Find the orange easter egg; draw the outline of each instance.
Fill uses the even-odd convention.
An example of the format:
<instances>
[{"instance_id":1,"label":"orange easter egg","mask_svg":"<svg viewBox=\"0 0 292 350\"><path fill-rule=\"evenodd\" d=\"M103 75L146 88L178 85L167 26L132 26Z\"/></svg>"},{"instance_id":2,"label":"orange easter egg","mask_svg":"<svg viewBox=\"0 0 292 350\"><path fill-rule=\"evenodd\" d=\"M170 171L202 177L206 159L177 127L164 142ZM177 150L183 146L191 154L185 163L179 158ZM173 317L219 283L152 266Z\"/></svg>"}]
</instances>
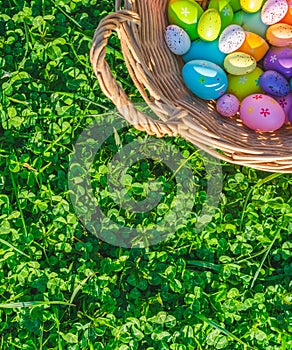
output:
<instances>
[{"instance_id":1,"label":"orange easter egg","mask_svg":"<svg viewBox=\"0 0 292 350\"><path fill-rule=\"evenodd\" d=\"M284 18L279 22L284 23L291 25L292 25L292 0L287 0L288 6L288 10Z\"/></svg>"},{"instance_id":2,"label":"orange easter egg","mask_svg":"<svg viewBox=\"0 0 292 350\"><path fill-rule=\"evenodd\" d=\"M288 46L292 45L292 25L290 25L283 23L277 23L272 25L267 29L266 36L267 41L271 44L271 45L279 47Z\"/></svg>"},{"instance_id":3,"label":"orange easter egg","mask_svg":"<svg viewBox=\"0 0 292 350\"><path fill-rule=\"evenodd\" d=\"M246 53L247 54L251 56L257 61L261 60L265 55L268 51L269 47L268 43L260 36L259 35L252 32L245 32L246 34L245 40L242 45L237 51Z\"/></svg>"}]
</instances>

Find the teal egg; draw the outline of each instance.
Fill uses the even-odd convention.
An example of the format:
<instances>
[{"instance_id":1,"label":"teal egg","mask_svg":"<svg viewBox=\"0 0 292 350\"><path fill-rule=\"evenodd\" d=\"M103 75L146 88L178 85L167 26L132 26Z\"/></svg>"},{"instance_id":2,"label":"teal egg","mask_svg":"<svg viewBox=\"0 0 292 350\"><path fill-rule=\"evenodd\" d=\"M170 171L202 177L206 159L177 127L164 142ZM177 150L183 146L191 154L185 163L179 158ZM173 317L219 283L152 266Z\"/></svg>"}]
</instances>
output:
<instances>
[{"instance_id":1,"label":"teal egg","mask_svg":"<svg viewBox=\"0 0 292 350\"><path fill-rule=\"evenodd\" d=\"M219 39L209 42L200 39L196 39L198 40L193 41L189 50L184 56L183 54L183 59L186 63L192 60L198 59L210 61L219 65L222 66L226 55L220 51L218 45Z\"/></svg>"},{"instance_id":2,"label":"teal egg","mask_svg":"<svg viewBox=\"0 0 292 350\"><path fill-rule=\"evenodd\" d=\"M261 17L261 9L260 11L253 13L247 13L243 11L242 24L243 29L247 31L252 32L259 35L264 38L265 38L265 34L267 30L268 26L263 23Z\"/></svg>"},{"instance_id":3,"label":"teal egg","mask_svg":"<svg viewBox=\"0 0 292 350\"><path fill-rule=\"evenodd\" d=\"M182 72L183 79L188 88L197 96L205 100L210 100L217 99L223 95L226 91L228 86L228 80L226 74L222 68L218 65L212 62L204 60L192 60L184 65Z\"/></svg>"}]
</instances>

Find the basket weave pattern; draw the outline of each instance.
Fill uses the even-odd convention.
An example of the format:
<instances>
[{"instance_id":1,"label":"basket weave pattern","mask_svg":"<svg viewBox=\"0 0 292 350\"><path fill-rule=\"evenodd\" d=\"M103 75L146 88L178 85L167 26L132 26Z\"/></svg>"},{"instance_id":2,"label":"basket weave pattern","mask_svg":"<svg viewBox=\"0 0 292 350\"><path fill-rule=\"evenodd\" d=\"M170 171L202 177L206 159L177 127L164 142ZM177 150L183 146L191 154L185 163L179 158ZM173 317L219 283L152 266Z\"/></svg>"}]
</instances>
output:
<instances>
[{"instance_id":1,"label":"basket weave pattern","mask_svg":"<svg viewBox=\"0 0 292 350\"><path fill-rule=\"evenodd\" d=\"M116 12L108 15L100 23L95 33L90 54L91 62L101 88L107 97L111 99L123 117L136 128L158 137L166 135L175 136L179 135L215 157L235 164L248 166L260 170L274 172L292 173L292 126L288 125L273 133L257 133L244 126L239 118L224 118L217 113L213 102L203 101L192 94L185 85L183 81L181 71L183 64L182 59L172 54L166 45L164 37L164 32L167 25L167 10L168 0L125 0L123 11L120 1L116 1ZM121 44L122 51L128 71L134 83L145 101L157 115L156 120L137 110L124 91L114 78L106 61L105 51L108 40L113 31L117 31ZM208 1L198 1L205 9Z\"/></svg>"}]
</instances>

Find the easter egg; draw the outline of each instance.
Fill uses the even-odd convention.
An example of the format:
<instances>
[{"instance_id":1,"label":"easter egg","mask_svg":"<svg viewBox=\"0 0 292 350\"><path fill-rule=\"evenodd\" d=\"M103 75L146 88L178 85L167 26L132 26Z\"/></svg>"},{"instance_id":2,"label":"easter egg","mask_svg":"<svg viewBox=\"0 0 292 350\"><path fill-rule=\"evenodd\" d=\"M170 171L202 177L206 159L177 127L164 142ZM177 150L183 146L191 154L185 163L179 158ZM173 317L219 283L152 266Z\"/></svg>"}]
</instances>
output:
<instances>
[{"instance_id":1,"label":"easter egg","mask_svg":"<svg viewBox=\"0 0 292 350\"><path fill-rule=\"evenodd\" d=\"M261 11L260 11L253 13L247 13L241 10L242 14L242 22L241 24L243 29L250 32L257 34L263 38L265 38L265 34L267 30L268 26L262 22L261 17Z\"/></svg>"},{"instance_id":2,"label":"easter egg","mask_svg":"<svg viewBox=\"0 0 292 350\"><path fill-rule=\"evenodd\" d=\"M251 94L259 93L263 92L259 84L259 78L263 72L259 67L256 67L253 72L243 75L239 76L228 74L228 86L227 93L234 94L240 101L242 100L247 96Z\"/></svg>"},{"instance_id":3,"label":"easter egg","mask_svg":"<svg viewBox=\"0 0 292 350\"><path fill-rule=\"evenodd\" d=\"M222 68L214 63L204 60L192 60L184 65L182 72L182 74L184 81L187 86L194 94L203 99L209 100L216 99L223 95L227 88L228 82L226 74Z\"/></svg>"},{"instance_id":4,"label":"easter egg","mask_svg":"<svg viewBox=\"0 0 292 350\"><path fill-rule=\"evenodd\" d=\"M208 8L212 8L216 9L219 13L221 20L221 31L230 24L232 23L233 17L233 10L229 3L226 1L211 0L208 6Z\"/></svg>"},{"instance_id":5,"label":"easter egg","mask_svg":"<svg viewBox=\"0 0 292 350\"><path fill-rule=\"evenodd\" d=\"M243 123L249 128L256 131L269 132L277 130L282 127L285 121L285 114L283 110L280 106L275 99L267 95L261 94L253 94L248 96L241 102L240 111L240 117Z\"/></svg>"},{"instance_id":6,"label":"easter egg","mask_svg":"<svg viewBox=\"0 0 292 350\"><path fill-rule=\"evenodd\" d=\"M207 9L200 18L199 20L198 27L198 34L201 39L208 41L212 41L217 39L219 35L221 28L221 20L219 12L215 9Z\"/></svg>"},{"instance_id":7,"label":"easter egg","mask_svg":"<svg viewBox=\"0 0 292 350\"><path fill-rule=\"evenodd\" d=\"M266 38L267 40L271 45L280 47L284 46L288 46L292 45L292 26L284 23L278 23L269 27L266 32Z\"/></svg>"},{"instance_id":8,"label":"easter egg","mask_svg":"<svg viewBox=\"0 0 292 350\"><path fill-rule=\"evenodd\" d=\"M175 25L169 25L166 29L165 33L165 37L166 43L168 47L174 54L178 55L182 55L186 53L187 53L190 48L191 44L191 41L187 33L181 28Z\"/></svg>"},{"instance_id":9,"label":"easter egg","mask_svg":"<svg viewBox=\"0 0 292 350\"><path fill-rule=\"evenodd\" d=\"M183 29L187 32L191 40L198 38L197 27L200 16L203 14L203 10L197 2L193 0L170 0L168 4L168 16L169 24L173 24L177 25Z\"/></svg>"},{"instance_id":10,"label":"easter egg","mask_svg":"<svg viewBox=\"0 0 292 350\"><path fill-rule=\"evenodd\" d=\"M256 67L256 63L255 59L251 56L245 53L241 52L234 52L227 55L224 60L224 67L227 72L233 75L242 75L247 74L253 71Z\"/></svg>"},{"instance_id":11,"label":"easter egg","mask_svg":"<svg viewBox=\"0 0 292 350\"><path fill-rule=\"evenodd\" d=\"M287 78L288 78L292 77L292 47L272 47L268 52L265 57L263 62L265 70L276 70Z\"/></svg>"},{"instance_id":12,"label":"easter egg","mask_svg":"<svg viewBox=\"0 0 292 350\"><path fill-rule=\"evenodd\" d=\"M288 10L286 14L282 20L279 22L284 23L291 25L292 25L292 2L291 0L287 0L288 6Z\"/></svg>"},{"instance_id":13,"label":"easter egg","mask_svg":"<svg viewBox=\"0 0 292 350\"><path fill-rule=\"evenodd\" d=\"M243 22L243 19L244 11L240 10L240 11L235 12L233 16L232 24L236 24L240 26L242 26Z\"/></svg>"},{"instance_id":14,"label":"easter egg","mask_svg":"<svg viewBox=\"0 0 292 350\"><path fill-rule=\"evenodd\" d=\"M260 10L262 6L263 0L240 0L240 4L242 9L247 12L250 13L254 13Z\"/></svg>"},{"instance_id":15,"label":"easter egg","mask_svg":"<svg viewBox=\"0 0 292 350\"><path fill-rule=\"evenodd\" d=\"M229 0L229 3L233 10L233 12L235 12L241 10L241 7L240 0Z\"/></svg>"},{"instance_id":16,"label":"easter egg","mask_svg":"<svg viewBox=\"0 0 292 350\"><path fill-rule=\"evenodd\" d=\"M289 122L289 113L292 108L292 93L290 93L286 96L282 97L275 97L275 99L283 109L285 114L285 124L288 124Z\"/></svg>"},{"instance_id":17,"label":"easter egg","mask_svg":"<svg viewBox=\"0 0 292 350\"><path fill-rule=\"evenodd\" d=\"M265 55L269 49L269 45L267 43L263 38L256 34L251 32L245 32L246 35L244 43L242 45L237 51L246 53L247 54L253 57L256 61L260 61Z\"/></svg>"},{"instance_id":18,"label":"easter egg","mask_svg":"<svg viewBox=\"0 0 292 350\"><path fill-rule=\"evenodd\" d=\"M227 54L237 50L243 43L245 39L245 32L239 25L233 24L226 27L221 34L219 38L219 50Z\"/></svg>"},{"instance_id":19,"label":"easter egg","mask_svg":"<svg viewBox=\"0 0 292 350\"><path fill-rule=\"evenodd\" d=\"M290 87L288 82L285 77L278 72L273 70L267 70L260 76L259 81L261 87L263 91L270 95L275 96L282 97L287 95L290 91Z\"/></svg>"},{"instance_id":20,"label":"easter egg","mask_svg":"<svg viewBox=\"0 0 292 350\"><path fill-rule=\"evenodd\" d=\"M288 4L286 0L267 0L264 4L261 11L261 18L264 24L268 25L272 25L282 20L285 16L288 10Z\"/></svg>"},{"instance_id":21,"label":"easter egg","mask_svg":"<svg viewBox=\"0 0 292 350\"><path fill-rule=\"evenodd\" d=\"M288 114L288 119L291 125L292 123L292 108L291 108Z\"/></svg>"},{"instance_id":22,"label":"easter egg","mask_svg":"<svg viewBox=\"0 0 292 350\"><path fill-rule=\"evenodd\" d=\"M216 108L219 113L223 116L227 117L231 117L235 115L238 112L240 104L239 101L236 96L235 96L231 94L225 94L218 99L217 98L216 104Z\"/></svg>"},{"instance_id":23,"label":"easter egg","mask_svg":"<svg viewBox=\"0 0 292 350\"><path fill-rule=\"evenodd\" d=\"M223 66L223 62L226 55L219 50L218 43L218 39L215 40L210 42L199 39L195 40L191 44L190 50L183 56L183 60L186 62L196 59L201 59L213 62L221 66Z\"/></svg>"}]
</instances>

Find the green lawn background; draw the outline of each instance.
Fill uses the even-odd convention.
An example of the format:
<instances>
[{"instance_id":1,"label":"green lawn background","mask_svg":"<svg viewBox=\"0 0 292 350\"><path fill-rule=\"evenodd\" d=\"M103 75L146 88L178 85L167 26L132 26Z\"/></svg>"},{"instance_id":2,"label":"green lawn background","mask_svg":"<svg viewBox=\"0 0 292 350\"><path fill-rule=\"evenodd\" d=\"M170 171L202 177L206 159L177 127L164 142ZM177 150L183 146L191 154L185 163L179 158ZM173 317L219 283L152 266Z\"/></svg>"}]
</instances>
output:
<instances>
[{"instance_id":1,"label":"green lawn background","mask_svg":"<svg viewBox=\"0 0 292 350\"><path fill-rule=\"evenodd\" d=\"M193 228L206 197L207 176L200 156L192 145L181 139L166 138L166 142L179 148L193 169L198 187L193 217L172 238L148 249L123 249L98 240L81 225L70 202L67 178L70 155L77 137L96 115L103 114L114 107L101 91L92 71L89 60L89 50L94 31L100 20L114 9L113 1L90 0L0 0L0 268L0 349L10 349L75 349L154 349L203 349L243 349L292 350L292 310L291 175L271 174L222 163L223 187L219 205L211 222L199 233ZM115 75L133 101L142 102L141 98L129 78L121 56L117 36L110 38L107 57ZM117 149L113 138L97 156L95 180L97 187L105 181L107 163ZM168 170L151 163L143 162L148 179L157 176L168 189L170 199L173 191ZM144 134L130 128L119 135L122 143L138 138L144 138ZM131 180L136 184L144 180L138 167L132 171ZM111 205L104 194L105 207Z\"/></svg>"}]
</instances>

